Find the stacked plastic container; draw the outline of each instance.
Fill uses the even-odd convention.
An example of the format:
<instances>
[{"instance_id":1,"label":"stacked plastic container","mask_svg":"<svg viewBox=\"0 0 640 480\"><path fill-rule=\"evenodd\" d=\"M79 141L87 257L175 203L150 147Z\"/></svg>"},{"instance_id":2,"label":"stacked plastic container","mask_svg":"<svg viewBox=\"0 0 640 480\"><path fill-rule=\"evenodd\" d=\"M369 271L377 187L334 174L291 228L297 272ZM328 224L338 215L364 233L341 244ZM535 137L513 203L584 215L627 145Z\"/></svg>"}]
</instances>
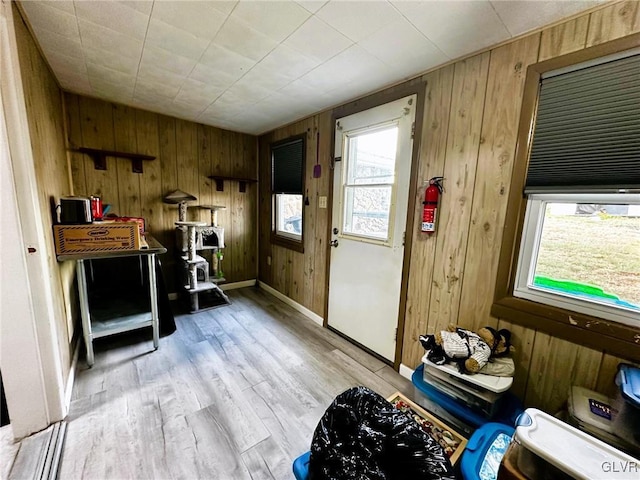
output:
<instances>
[{"instance_id":1,"label":"stacked plastic container","mask_svg":"<svg viewBox=\"0 0 640 480\"><path fill-rule=\"evenodd\" d=\"M416 401L429 411L459 431L469 436L479 427L490 422L495 422L513 426L522 409L521 402L508 391L513 382L513 378L479 374L460 374L456 366L451 364L437 365L429 361L426 354L422 360L422 364L414 372L412 379Z\"/></svg>"},{"instance_id":2,"label":"stacked plastic container","mask_svg":"<svg viewBox=\"0 0 640 480\"><path fill-rule=\"evenodd\" d=\"M529 408L519 418L513 439L502 461L498 477L502 480L526 480L551 479L556 480L573 479L596 480L637 480L640 475L640 462L633 457L540 410Z\"/></svg>"}]
</instances>

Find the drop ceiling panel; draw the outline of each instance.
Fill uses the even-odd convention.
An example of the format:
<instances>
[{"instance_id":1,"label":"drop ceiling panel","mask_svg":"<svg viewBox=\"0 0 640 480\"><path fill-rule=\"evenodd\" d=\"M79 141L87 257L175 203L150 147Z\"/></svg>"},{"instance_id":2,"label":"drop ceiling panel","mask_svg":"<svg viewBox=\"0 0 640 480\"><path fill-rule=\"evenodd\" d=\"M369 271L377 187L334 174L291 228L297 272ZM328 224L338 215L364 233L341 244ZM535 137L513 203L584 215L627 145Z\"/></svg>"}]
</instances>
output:
<instances>
[{"instance_id":1,"label":"drop ceiling panel","mask_svg":"<svg viewBox=\"0 0 640 480\"><path fill-rule=\"evenodd\" d=\"M215 2L189 1L183 1L177 2L167 1L155 2L153 10L152 18L173 26L198 38L212 40L224 23L227 15L215 8Z\"/></svg>"},{"instance_id":2,"label":"drop ceiling panel","mask_svg":"<svg viewBox=\"0 0 640 480\"><path fill-rule=\"evenodd\" d=\"M88 21L108 28L133 38L140 40L144 40L146 33L148 22L148 16L127 5L118 2L104 1L93 1L91 2L76 2L76 14L79 19Z\"/></svg>"},{"instance_id":3,"label":"drop ceiling panel","mask_svg":"<svg viewBox=\"0 0 640 480\"><path fill-rule=\"evenodd\" d=\"M33 0L20 3L32 30L61 86L67 90L226 128L257 134L411 77L442 64L595 5L596 1L537 2L469 1L269 1L82 1L52 1Z\"/></svg>"},{"instance_id":4,"label":"drop ceiling panel","mask_svg":"<svg viewBox=\"0 0 640 480\"><path fill-rule=\"evenodd\" d=\"M586 8L591 8L603 2L585 0L575 1L564 1L520 1L516 3L505 1L492 1L492 6L500 17L509 31L511 35L515 36L534 29L540 26L555 21L560 14L563 17L572 15Z\"/></svg>"},{"instance_id":5,"label":"drop ceiling panel","mask_svg":"<svg viewBox=\"0 0 640 480\"><path fill-rule=\"evenodd\" d=\"M333 1L328 3L318 10L315 15L330 25L355 42L359 41L385 26L400 19L401 15L392 5L387 2L374 2L359 1L347 2Z\"/></svg>"},{"instance_id":6,"label":"drop ceiling panel","mask_svg":"<svg viewBox=\"0 0 640 480\"><path fill-rule=\"evenodd\" d=\"M283 43L307 56L315 58L321 62L326 61L344 50L353 44L351 40L323 21L313 16L283 42Z\"/></svg>"}]
</instances>

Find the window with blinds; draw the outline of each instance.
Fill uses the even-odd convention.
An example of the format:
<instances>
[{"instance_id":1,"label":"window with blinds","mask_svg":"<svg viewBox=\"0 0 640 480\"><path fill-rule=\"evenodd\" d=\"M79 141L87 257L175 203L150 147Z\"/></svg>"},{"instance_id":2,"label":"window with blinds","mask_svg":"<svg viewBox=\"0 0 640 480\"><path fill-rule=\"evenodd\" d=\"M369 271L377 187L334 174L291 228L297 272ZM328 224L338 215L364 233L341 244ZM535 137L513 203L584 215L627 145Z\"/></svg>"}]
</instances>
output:
<instances>
[{"instance_id":1,"label":"window with blinds","mask_svg":"<svg viewBox=\"0 0 640 480\"><path fill-rule=\"evenodd\" d=\"M272 242L297 250L302 252L304 174L305 162L305 134L289 138L271 145L272 197L273 214L272 223Z\"/></svg>"},{"instance_id":2,"label":"window with blinds","mask_svg":"<svg viewBox=\"0 0 640 480\"><path fill-rule=\"evenodd\" d=\"M525 188L525 193L573 192L617 192L623 189L640 189L640 54L638 53L557 73L551 72L543 77L540 85L538 106Z\"/></svg>"},{"instance_id":3,"label":"window with blinds","mask_svg":"<svg viewBox=\"0 0 640 480\"><path fill-rule=\"evenodd\" d=\"M640 323L640 53L627 52L616 56L542 75L539 86L538 103L524 191L527 203L513 296L637 327Z\"/></svg>"}]
</instances>

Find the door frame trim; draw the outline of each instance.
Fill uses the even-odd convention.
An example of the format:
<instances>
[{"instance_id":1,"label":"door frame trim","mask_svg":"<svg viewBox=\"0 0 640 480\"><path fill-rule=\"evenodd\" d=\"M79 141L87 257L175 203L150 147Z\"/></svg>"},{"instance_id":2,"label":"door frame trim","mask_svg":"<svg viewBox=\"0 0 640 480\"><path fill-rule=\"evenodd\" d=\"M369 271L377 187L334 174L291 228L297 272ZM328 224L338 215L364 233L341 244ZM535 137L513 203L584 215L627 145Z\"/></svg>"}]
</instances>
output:
<instances>
[{"instance_id":1,"label":"door frame trim","mask_svg":"<svg viewBox=\"0 0 640 480\"><path fill-rule=\"evenodd\" d=\"M415 198L418 186L417 172L419 163L419 157L424 110L426 83L420 76L404 83L347 103L333 109L331 117L332 125L330 144L331 166L328 197L328 218L325 244L327 245L325 287L325 317L323 321L323 326L328 329L329 288L330 274L330 243L332 226L334 177L333 173L335 153L335 124L337 119L377 107L411 95L416 95L415 123L412 148L407 215L405 232L412 232L415 225L414 208L410 208ZM401 364L403 345L410 262L413 236L405 233L405 240L399 304L395 358L393 362L394 369L398 371Z\"/></svg>"}]
</instances>

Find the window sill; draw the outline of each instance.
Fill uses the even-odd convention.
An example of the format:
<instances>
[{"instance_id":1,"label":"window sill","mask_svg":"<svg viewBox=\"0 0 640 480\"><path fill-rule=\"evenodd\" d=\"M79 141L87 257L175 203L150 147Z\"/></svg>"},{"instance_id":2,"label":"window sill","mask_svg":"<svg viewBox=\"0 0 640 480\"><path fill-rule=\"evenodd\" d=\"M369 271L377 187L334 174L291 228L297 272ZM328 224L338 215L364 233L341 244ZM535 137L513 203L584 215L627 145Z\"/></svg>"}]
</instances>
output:
<instances>
[{"instance_id":1,"label":"window sill","mask_svg":"<svg viewBox=\"0 0 640 480\"><path fill-rule=\"evenodd\" d=\"M582 345L636 361L640 361L640 329L603 319L511 296L505 296L494 301L491 310L492 316L544 332L557 337Z\"/></svg>"},{"instance_id":2,"label":"window sill","mask_svg":"<svg viewBox=\"0 0 640 480\"><path fill-rule=\"evenodd\" d=\"M304 253L304 245L303 240L298 241L280 236L272 232L270 239L272 245L277 245L300 253Z\"/></svg>"}]
</instances>

